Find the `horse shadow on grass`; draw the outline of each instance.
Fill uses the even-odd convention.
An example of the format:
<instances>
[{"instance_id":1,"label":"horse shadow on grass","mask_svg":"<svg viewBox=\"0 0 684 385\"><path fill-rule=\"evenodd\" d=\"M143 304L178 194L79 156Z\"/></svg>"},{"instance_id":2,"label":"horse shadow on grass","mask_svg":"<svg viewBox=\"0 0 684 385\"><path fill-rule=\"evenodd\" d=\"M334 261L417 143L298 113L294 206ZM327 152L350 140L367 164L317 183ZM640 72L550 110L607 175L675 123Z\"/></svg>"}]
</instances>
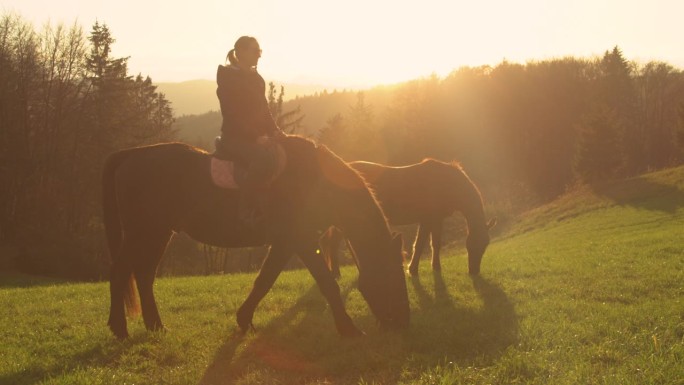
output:
<instances>
[{"instance_id":1,"label":"horse shadow on grass","mask_svg":"<svg viewBox=\"0 0 684 385\"><path fill-rule=\"evenodd\" d=\"M325 369L316 364L312 358L315 352L306 351L307 347L315 346L317 341L321 344L329 344L331 340L339 340L340 337L336 334L332 317L318 286L314 283L298 300L295 304L265 326L260 326L255 318L256 334L250 332L246 335L237 329L224 340L222 345L216 352L212 361L208 366L198 384L205 385L232 384L241 380L248 372L261 371L260 376L267 376L255 382L272 381L280 383L297 383L304 378L316 378L324 376ZM351 289L351 285L341 290L343 301L348 296ZM258 308L254 318L258 317ZM316 331L322 331L319 335Z\"/></svg>"},{"instance_id":2,"label":"horse shadow on grass","mask_svg":"<svg viewBox=\"0 0 684 385\"><path fill-rule=\"evenodd\" d=\"M252 382L277 382L282 384L325 381L336 383L357 383L362 379L367 382L392 383L399 381L408 364L410 371L447 361L460 365L488 365L495 361L507 348L518 341L518 319L513 306L500 286L486 278L476 277L471 278L478 306L461 304L452 297L440 274L433 274L434 291L428 290L418 277L410 279L419 304L412 304L412 320L410 330L399 332L382 332L375 328L375 320L369 312L362 316L353 316L357 325L369 333L365 337L351 340L341 339L334 330L332 319L324 299L315 284L292 306L253 335L243 336L239 332L229 336L215 354L198 384L231 384L256 376ZM342 298L346 300L355 286L354 282L342 286ZM413 363L407 364L409 357Z\"/></svg>"},{"instance_id":3,"label":"horse shadow on grass","mask_svg":"<svg viewBox=\"0 0 684 385\"><path fill-rule=\"evenodd\" d=\"M418 276L412 277L411 282L418 299L418 309L413 309L412 328L418 332L412 338L412 351L420 352L458 364L485 365L495 360L510 346L515 344L518 340L519 329L518 320L514 307L501 287L494 282L480 276L470 277L475 292L478 298L479 306L468 305L457 302L448 291L440 272L434 272L432 278L434 289L434 298L429 293ZM475 359L480 360L476 364Z\"/></svg>"},{"instance_id":4,"label":"horse shadow on grass","mask_svg":"<svg viewBox=\"0 0 684 385\"><path fill-rule=\"evenodd\" d=\"M163 337L161 332L155 333L144 332L133 334L127 341L118 341L112 344L111 336L107 335L94 343L86 349L65 355L56 362L50 365L30 365L22 368L21 370L0 375L0 384L25 385L48 382L51 378L66 375L77 371L86 369L105 368L116 362L130 351L131 347L157 340Z\"/></svg>"}]
</instances>

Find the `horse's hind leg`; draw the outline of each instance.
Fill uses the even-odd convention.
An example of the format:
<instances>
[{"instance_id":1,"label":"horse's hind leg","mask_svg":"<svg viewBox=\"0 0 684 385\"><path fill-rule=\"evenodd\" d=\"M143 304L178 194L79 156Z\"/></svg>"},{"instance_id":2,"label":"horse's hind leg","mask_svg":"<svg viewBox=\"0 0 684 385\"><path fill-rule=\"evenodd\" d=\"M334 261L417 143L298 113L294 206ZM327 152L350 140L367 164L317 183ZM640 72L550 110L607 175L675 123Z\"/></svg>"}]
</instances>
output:
<instances>
[{"instance_id":1,"label":"horse's hind leg","mask_svg":"<svg viewBox=\"0 0 684 385\"><path fill-rule=\"evenodd\" d=\"M247 332L251 328L253 328L252 321L254 312L259 303L271 288L278 276L282 271L294 252L286 248L280 247L274 245L269 250L268 254L265 259L251 291L247 298L237 311L237 321L239 326L243 332ZM324 263L320 257L321 263Z\"/></svg>"},{"instance_id":2,"label":"horse's hind leg","mask_svg":"<svg viewBox=\"0 0 684 385\"><path fill-rule=\"evenodd\" d=\"M413 247L413 251L411 259L409 265L409 273L412 275L417 275L419 266L420 258L424 248L429 235L430 231L426 222L420 222L419 227Z\"/></svg>"},{"instance_id":3,"label":"horse's hind leg","mask_svg":"<svg viewBox=\"0 0 684 385\"><path fill-rule=\"evenodd\" d=\"M110 329L117 338L124 339L129 336L127 328L125 299L126 291L130 289L129 284L133 283L128 281L131 279L132 269L129 263L123 258L126 256L124 246L118 252L119 255L115 258L110 270L110 313L108 323Z\"/></svg>"},{"instance_id":4,"label":"horse's hind leg","mask_svg":"<svg viewBox=\"0 0 684 385\"><path fill-rule=\"evenodd\" d=\"M156 234L146 234L135 237L134 273L137 281L142 309L143 318L146 328L151 331L161 330L164 328L157 307L153 291L153 285L159 263L172 234L170 231Z\"/></svg>"},{"instance_id":5,"label":"horse's hind leg","mask_svg":"<svg viewBox=\"0 0 684 385\"><path fill-rule=\"evenodd\" d=\"M442 233L443 221L438 219L431 227L431 238L432 254L432 258L431 262L433 271L441 271L440 253L442 242Z\"/></svg>"}]
</instances>

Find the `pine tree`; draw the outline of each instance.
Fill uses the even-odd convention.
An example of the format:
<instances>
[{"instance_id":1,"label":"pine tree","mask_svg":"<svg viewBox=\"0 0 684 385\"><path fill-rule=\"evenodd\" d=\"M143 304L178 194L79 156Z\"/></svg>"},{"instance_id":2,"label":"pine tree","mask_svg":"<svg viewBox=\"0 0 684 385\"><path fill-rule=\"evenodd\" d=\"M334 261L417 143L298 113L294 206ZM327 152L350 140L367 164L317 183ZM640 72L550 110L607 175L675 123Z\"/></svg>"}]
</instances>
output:
<instances>
[{"instance_id":1,"label":"pine tree","mask_svg":"<svg viewBox=\"0 0 684 385\"><path fill-rule=\"evenodd\" d=\"M611 51L606 51L599 65L600 75L598 87L599 97L596 104L612 111L617 124L622 127L620 141L625 158L625 168L628 173L638 172L643 166L644 155L643 151L644 135L636 123L636 95L633 77L633 66L625 59L621 50L617 46Z\"/></svg>"},{"instance_id":2,"label":"pine tree","mask_svg":"<svg viewBox=\"0 0 684 385\"><path fill-rule=\"evenodd\" d=\"M346 126L345 120L341 114L337 114L328 119L325 126L319 130L317 139L321 143L327 146L334 151L338 153L341 149L342 139L345 134Z\"/></svg>"},{"instance_id":3,"label":"pine tree","mask_svg":"<svg viewBox=\"0 0 684 385\"><path fill-rule=\"evenodd\" d=\"M138 75L130 88L130 100L134 114L133 119L135 126L132 130L132 138L136 141L135 145L145 144L168 140L174 137L175 133L171 128L174 122L173 113L170 103L163 94L156 91L157 87L153 83L149 76L143 79L141 75Z\"/></svg>"},{"instance_id":4,"label":"pine tree","mask_svg":"<svg viewBox=\"0 0 684 385\"><path fill-rule=\"evenodd\" d=\"M679 160L680 162L684 162L684 101L679 103L678 114L678 121L675 138L678 150Z\"/></svg>"},{"instance_id":5,"label":"pine tree","mask_svg":"<svg viewBox=\"0 0 684 385\"><path fill-rule=\"evenodd\" d=\"M91 93L93 126L91 134L95 136L92 139L99 152L109 153L114 150L127 145L131 142L128 130L131 121L130 114L135 112L128 109L129 99L129 90L130 78L127 74L127 58L111 58L111 47L115 40L112 36L107 25L96 22L88 38L91 44L91 49L86 59L87 78L91 81L92 88Z\"/></svg>"},{"instance_id":6,"label":"pine tree","mask_svg":"<svg viewBox=\"0 0 684 385\"><path fill-rule=\"evenodd\" d=\"M270 81L269 85L268 104L271 114L279 127L286 133L293 134L301 128L301 123L306 115L302 114L300 106L292 110L285 112L283 110L284 94L285 96L284 86L281 86L279 95L276 98L276 87L274 83Z\"/></svg>"},{"instance_id":7,"label":"pine tree","mask_svg":"<svg viewBox=\"0 0 684 385\"><path fill-rule=\"evenodd\" d=\"M360 131L368 129L372 124L374 119L373 107L365 102L365 95L362 91L357 94L357 100L355 105L349 107L349 122L352 129Z\"/></svg>"},{"instance_id":8,"label":"pine tree","mask_svg":"<svg viewBox=\"0 0 684 385\"><path fill-rule=\"evenodd\" d=\"M608 109L600 109L586 119L585 123L580 126L579 141L575 164L575 170L582 181L592 182L611 178L615 176L622 162L622 155L619 143L620 128L615 112Z\"/></svg>"},{"instance_id":9,"label":"pine tree","mask_svg":"<svg viewBox=\"0 0 684 385\"><path fill-rule=\"evenodd\" d=\"M642 165L648 169L658 169L672 165L673 160L677 158L678 146L676 142L678 119L678 109L684 98L684 79L682 73L667 63L657 62L650 62L639 69L635 82L638 92L638 113L636 117L636 123L643 138L640 144L643 154Z\"/></svg>"},{"instance_id":10,"label":"pine tree","mask_svg":"<svg viewBox=\"0 0 684 385\"><path fill-rule=\"evenodd\" d=\"M381 139L377 128L374 123L374 113L372 105L367 104L365 100L365 94L358 91L356 103L349 107L349 111L346 119L347 125L345 133L341 139L341 143L343 158L350 161L355 160L378 160L377 157L381 143Z\"/></svg>"}]
</instances>

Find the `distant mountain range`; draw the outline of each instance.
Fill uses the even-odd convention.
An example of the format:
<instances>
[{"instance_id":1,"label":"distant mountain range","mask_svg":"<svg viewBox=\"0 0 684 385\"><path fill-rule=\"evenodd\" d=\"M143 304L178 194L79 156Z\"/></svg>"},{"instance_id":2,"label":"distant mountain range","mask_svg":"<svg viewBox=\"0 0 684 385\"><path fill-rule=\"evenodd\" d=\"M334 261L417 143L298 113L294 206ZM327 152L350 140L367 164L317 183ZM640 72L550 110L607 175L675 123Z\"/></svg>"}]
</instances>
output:
<instances>
[{"instance_id":1,"label":"distant mountain range","mask_svg":"<svg viewBox=\"0 0 684 385\"><path fill-rule=\"evenodd\" d=\"M219 104L216 95L216 83L212 80L193 80L174 83L169 82L165 83L157 83L157 90L165 95L167 100L171 102L175 117L202 114L211 111L219 111ZM332 92L333 88L320 85L308 85L281 83L274 81L278 94L280 91L280 87L284 86L285 93L284 98L286 101L299 97L308 96L327 90ZM265 82L269 83L268 78Z\"/></svg>"},{"instance_id":2,"label":"distant mountain range","mask_svg":"<svg viewBox=\"0 0 684 385\"><path fill-rule=\"evenodd\" d=\"M384 112L392 97L394 86L379 86L365 90L345 89L341 90L330 87L311 85L282 84L285 88L285 100L282 111L287 112L299 109L302 118L301 125L295 133L316 138L319 132L333 116L347 114L358 99L359 92L363 92L365 103L378 115ZM163 93L172 104L176 121L173 126L177 131L178 139L212 152L214 139L220 133L221 119L215 82L208 80L194 80L177 83L157 83L158 91ZM281 84L275 82L278 92Z\"/></svg>"}]
</instances>

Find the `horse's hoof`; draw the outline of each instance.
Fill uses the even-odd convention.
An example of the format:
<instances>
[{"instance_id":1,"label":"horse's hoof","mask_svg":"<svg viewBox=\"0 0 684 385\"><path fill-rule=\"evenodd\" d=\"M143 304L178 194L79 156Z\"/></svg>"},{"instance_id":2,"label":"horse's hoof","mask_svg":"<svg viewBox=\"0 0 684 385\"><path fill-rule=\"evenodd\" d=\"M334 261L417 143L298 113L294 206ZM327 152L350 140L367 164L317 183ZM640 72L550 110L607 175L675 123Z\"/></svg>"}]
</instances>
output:
<instances>
[{"instance_id":1,"label":"horse's hoof","mask_svg":"<svg viewBox=\"0 0 684 385\"><path fill-rule=\"evenodd\" d=\"M249 333L249 332L256 333L256 329L252 323L250 322L249 324L245 326L239 325L240 329L240 331L243 336Z\"/></svg>"},{"instance_id":2,"label":"horse's hoof","mask_svg":"<svg viewBox=\"0 0 684 385\"><path fill-rule=\"evenodd\" d=\"M253 313L248 313L245 309L241 307L237 312L237 321L238 325L244 334L250 331L256 331L253 325L252 321Z\"/></svg>"},{"instance_id":3,"label":"horse's hoof","mask_svg":"<svg viewBox=\"0 0 684 385\"><path fill-rule=\"evenodd\" d=\"M151 325L146 325L146 329L149 331L154 332L167 332L167 328L160 322L159 323L155 323Z\"/></svg>"},{"instance_id":4,"label":"horse's hoof","mask_svg":"<svg viewBox=\"0 0 684 385\"><path fill-rule=\"evenodd\" d=\"M127 330L115 330L111 328L110 328L112 332L117 339L121 341L126 340L128 337L129 339L129 332L128 334Z\"/></svg>"},{"instance_id":5,"label":"horse's hoof","mask_svg":"<svg viewBox=\"0 0 684 385\"><path fill-rule=\"evenodd\" d=\"M110 319L108 322L108 326L110 330L114 335L117 339L122 340L126 339L129 337L129 333L128 333L126 324L124 321L123 323L119 322L114 322Z\"/></svg>"}]
</instances>

